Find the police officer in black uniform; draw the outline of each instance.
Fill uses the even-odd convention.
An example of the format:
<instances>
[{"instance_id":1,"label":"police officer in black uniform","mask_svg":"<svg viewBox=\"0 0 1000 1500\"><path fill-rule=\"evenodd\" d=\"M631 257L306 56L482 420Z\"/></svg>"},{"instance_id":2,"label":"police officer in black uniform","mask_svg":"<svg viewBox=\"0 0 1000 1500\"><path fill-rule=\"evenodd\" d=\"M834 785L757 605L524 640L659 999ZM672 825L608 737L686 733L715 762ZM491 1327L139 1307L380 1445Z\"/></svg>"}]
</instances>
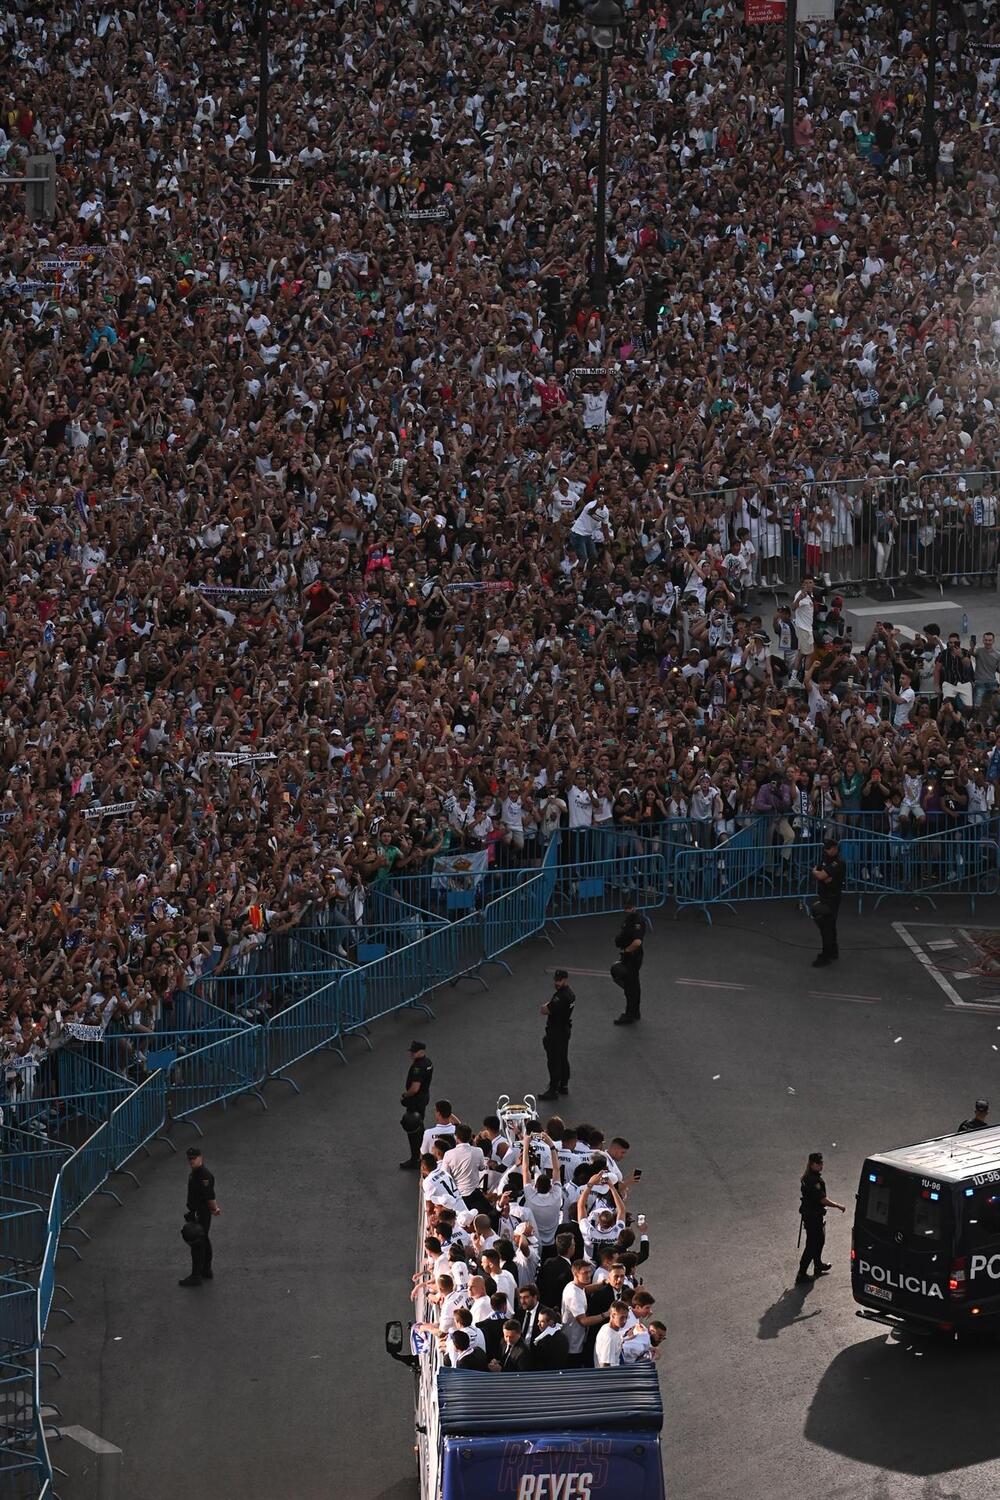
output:
<instances>
[{"instance_id":1,"label":"police officer in black uniform","mask_svg":"<svg viewBox=\"0 0 1000 1500\"><path fill-rule=\"evenodd\" d=\"M846 870L839 851L839 842L835 839L824 840L822 863L813 869L812 873L817 882L817 898L814 902L811 913L821 936L822 950L813 962L814 968L827 966L839 957L837 934L837 919Z\"/></svg>"},{"instance_id":2,"label":"police officer in black uniform","mask_svg":"<svg viewBox=\"0 0 1000 1500\"><path fill-rule=\"evenodd\" d=\"M546 1016L546 1024L543 1042L548 1064L549 1080L548 1090L539 1096L540 1100L550 1101L567 1094L570 1071L568 1052L572 1023L572 1015L576 997L568 982L568 970L556 969L554 976L555 986L551 998L540 1007L542 1014Z\"/></svg>"},{"instance_id":3,"label":"police officer in black uniform","mask_svg":"<svg viewBox=\"0 0 1000 1500\"><path fill-rule=\"evenodd\" d=\"M191 1146L187 1149L186 1156L190 1167L187 1190L186 1223L200 1229L202 1233L192 1236L189 1242L192 1263L191 1274L179 1281L179 1285L188 1287L199 1286L205 1279L213 1279L212 1261L213 1255L210 1234L211 1219L221 1212L216 1197L214 1176L205 1165L200 1147Z\"/></svg>"},{"instance_id":4,"label":"police officer in black uniform","mask_svg":"<svg viewBox=\"0 0 1000 1500\"><path fill-rule=\"evenodd\" d=\"M973 1117L963 1120L958 1127L956 1133L965 1133L989 1127L989 1122L987 1118L990 1106L988 1100L980 1098L975 1101L975 1112Z\"/></svg>"},{"instance_id":5,"label":"police officer in black uniform","mask_svg":"<svg viewBox=\"0 0 1000 1500\"><path fill-rule=\"evenodd\" d=\"M400 1100L405 1112L400 1122L409 1140L410 1158L399 1163L400 1170L418 1170L420 1162L420 1147L424 1131L424 1117L429 1102L433 1065L426 1053L425 1042L413 1040L409 1049L411 1061Z\"/></svg>"},{"instance_id":6,"label":"police officer in black uniform","mask_svg":"<svg viewBox=\"0 0 1000 1500\"><path fill-rule=\"evenodd\" d=\"M636 911L634 898L629 896L625 898L623 922L615 941L620 953L619 963L621 976L621 984L625 997L625 1011L613 1023L618 1026L634 1024L640 1020L641 987L640 982L640 972L643 960L643 944L646 927L645 919Z\"/></svg>"},{"instance_id":7,"label":"police officer in black uniform","mask_svg":"<svg viewBox=\"0 0 1000 1500\"><path fill-rule=\"evenodd\" d=\"M821 1152L809 1153L807 1167L800 1180L800 1214L805 1234L805 1246L799 1265L797 1283L807 1282L813 1279L808 1270L810 1263L814 1266L815 1276L823 1275L831 1269L830 1264L821 1260L825 1242L825 1213L827 1208L835 1208L844 1213L845 1207L828 1198L822 1173L823 1167L823 1157Z\"/></svg>"}]
</instances>

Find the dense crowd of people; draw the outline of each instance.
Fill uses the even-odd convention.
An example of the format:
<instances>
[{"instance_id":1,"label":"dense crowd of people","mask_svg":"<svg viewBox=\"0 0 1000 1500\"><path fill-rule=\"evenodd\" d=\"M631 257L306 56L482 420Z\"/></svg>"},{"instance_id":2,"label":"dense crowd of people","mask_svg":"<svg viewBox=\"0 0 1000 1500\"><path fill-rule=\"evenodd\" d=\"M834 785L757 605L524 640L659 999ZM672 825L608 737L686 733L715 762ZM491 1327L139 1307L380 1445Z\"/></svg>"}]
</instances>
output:
<instances>
[{"instance_id":1,"label":"dense crowd of people","mask_svg":"<svg viewBox=\"0 0 1000 1500\"><path fill-rule=\"evenodd\" d=\"M786 793L878 809L897 794L915 819L911 778L941 766L972 812L1000 778L993 646L879 627L867 644L839 638L841 612L825 579L926 574L994 580L996 563L998 110L995 9L942 8L936 186L920 169L926 9L843 1L835 24L803 27L794 153L782 146L780 49L729 0L694 12L655 3L632 7L610 66L609 306L590 298L599 65L588 25L572 8L472 0L420 5L295 2L271 16L270 190L251 185L258 48L251 6L12 0L0 16L5 59L0 140L4 174L22 176L28 156L52 152L58 171L56 218L31 221L20 187L0 196L0 547L7 585L0 615L0 1049L9 1069L32 1063L73 1024L154 1024L178 986L357 888L471 843L528 859L559 826L652 825L672 815L725 826L747 808L784 814Z\"/></svg>"},{"instance_id":2,"label":"dense crowd of people","mask_svg":"<svg viewBox=\"0 0 1000 1500\"><path fill-rule=\"evenodd\" d=\"M545 1122L527 1117L519 1134L508 1117L488 1114L477 1132L453 1113L450 1100L438 1100L420 1163L425 1229L422 1264L414 1275L412 1299L425 1316L414 1324L413 1344L418 1357L428 1357L434 1339L442 1362L462 1370L504 1372L589 1367L609 1368L655 1359L667 1330L653 1314L655 1300L638 1272L650 1254L645 1219L628 1205L641 1173L622 1170L631 1143L619 1135L606 1144L602 1131L586 1123L572 1126L556 1115Z\"/></svg>"}]
</instances>

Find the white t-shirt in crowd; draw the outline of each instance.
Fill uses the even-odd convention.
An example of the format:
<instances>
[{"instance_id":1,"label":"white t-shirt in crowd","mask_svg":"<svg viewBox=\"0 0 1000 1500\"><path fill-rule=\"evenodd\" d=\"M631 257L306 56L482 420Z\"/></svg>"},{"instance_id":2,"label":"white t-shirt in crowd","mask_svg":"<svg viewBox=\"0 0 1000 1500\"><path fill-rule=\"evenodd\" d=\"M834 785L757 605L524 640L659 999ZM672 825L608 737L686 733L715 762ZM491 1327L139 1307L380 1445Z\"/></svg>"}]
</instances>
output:
<instances>
[{"instance_id":1,"label":"white t-shirt in crowd","mask_svg":"<svg viewBox=\"0 0 1000 1500\"><path fill-rule=\"evenodd\" d=\"M607 1229L600 1228L598 1224L598 1216L605 1210L599 1207L580 1223L580 1229L584 1241L585 1253L588 1259L593 1259L593 1248L595 1244L611 1243L617 1240L625 1226L623 1220L617 1220Z\"/></svg>"},{"instance_id":2,"label":"white t-shirt in crowd","mask_svg":"<svg viewBox=\"0 0 1000 1500\"><path fill-rule=\"evenodd\" d=\"M595 1366L599 1368L617 1367L622 1361L622 1330L613 1328L608 1322L602 1326L597 1335L595 1350Z\"/></svg>"},{"instance_id":3,"label":"white t-shirt in crowd","mask_svg":"<svg viewBox=\"0 0 1000 1500\"><path fill-rule=\"evenodd\" d=\"M563 1206L563 1190L559 1184L553 1182L548 1193L538 1193L532 1185L525 1185L523 1195L525 1204L532 1214L537 1230L540 1243L545 1246L553 1243L557 1227L562 1218Z\"/></svg>"},{"instance_id":4,"label":"white t-shirt in crowd","mask_svg":"<svg viewBox=\"0 0 1000 1500\"><path fill-rule=\"evenodd\" d=\"M567 795L570 828L588 827L592 826L593 818L593 800L589 791L575 785L569 788Z\"/></svg>"},{"instance_id":5,"label":"white t-shirt in crowd","mask_svg":"<svg viewBox=\"0 0 1000 1500\"><path fill-rule=\"evenodd\" d=\"M585 1289L571 1281L563 1290L561 1308L563 1330L566 1336L569 1352L575 1354L582 1351L586 1338L586 1329L575 1321L577 1317L587 1313L587 1301Z\"/></svg>"},{"instance_id":6,"label":"white t-shirt in crowd","mask_svg":"<svg viewBox=\"0 0 1000 1500\"><path fill-rule=\"evenodd\" d=\"M442 1164L452 1173L459 1191L463 1198L469 1196L479 1187L485 1164L485 1158L481 1149L470 1143L458 1143L445 1153Z\"/></svg>"},{"instance_id":7,"label":"white t-shirt in crowd","mask_svg":"<svg viewBox=\"0 0 1000 1500\"><path fill-rule=\"evenodd\" d=\"M900 701L894 705L893 724L897 727L901 727L907 723L911 716L916 694L912 686L908 686L898 694Z\"/></svg>"},{"instance_id":8,"label":"white t-shirt in crowd","mask_svg":"<svg viewBox=\"0 0 1000 1500\"><path fill-rule=\"evenodd\" d=\"M592 500L585 505L571 527L571 532L584 537L594 536L603 530L603 526L610 524L610 514L606 505L601 505L597 500Z\"/></svg>"},{"instance_id":9,"label":"white t-shirt in crowd","mask_svg":"<svg viewBox=\"0 0 1000 1500\"><path fill-rule=\"evenodd\" d=\"M450 1173L441 1166L428 1173L422 1181L422 1190L426 1201L455 1209L456 1213L465 1211L465 1206L454 1180Z\"/></svg>"},{"instance_id":10,"label":"white t-shirt in crowd","mask_svg":"<svg viewBox=\"0 0 1000 1500\"><path fill-rule=\"evenodd\" d=\"M421 1154L430 1153L435 1139L444 1136L449 1136L454 1140L455 1128L454 1124L435 1124L425 1130L421 1142Z\"/></svg>"},{"instance_id":11,"label":"white t-shirt in crowd","mask_svg":"<svg viewBox=\"0 0 1000 1500\"><path fill-rule=\"evenodd\" d=\"M813 627L815 607L812 595L801 590L796 596L793 605L793 621L797 634L806 633L811 639L813 632Z\"/></svg>"},{"instance_id":12,"label":"white t-shirt in crowd","mask_svg":"<svg viewBox=\"0 0 1000 1500\"><path fill-rule=\"evenodd\" d=\"M503 1292L507 1297L509 1309L511 1313L517 1308L517 1282L515 1278L509 1271L501 1270L494 1278L497 1292Z\"/></svg>"},{"instance_id":13,"label":"white t-shirt in crowd","mask_svg":"<svg viewBox=\"0 0 1000 1500\"><path fill-rule=\"evenodd\" d=\"M466 1308L469 1304L469 1299L466 1293L459 1291L453 1291L446 1296L440 1307L439 1318L439 1327L442 1332L450 1332L455 1326L454 1312L458 1308Z\"/></svg>"}]
</instances>

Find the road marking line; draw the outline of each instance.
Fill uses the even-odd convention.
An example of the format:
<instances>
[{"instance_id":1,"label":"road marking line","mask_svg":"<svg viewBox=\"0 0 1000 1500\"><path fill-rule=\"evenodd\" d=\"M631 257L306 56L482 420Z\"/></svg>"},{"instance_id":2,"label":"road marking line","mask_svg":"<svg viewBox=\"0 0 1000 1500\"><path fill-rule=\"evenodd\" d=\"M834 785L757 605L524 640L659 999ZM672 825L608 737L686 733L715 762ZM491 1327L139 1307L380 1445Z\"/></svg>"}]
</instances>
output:
<instances>
[{"instance_id":1,"label":"road marking line","mask_svg":"<svg viewBox=\"0 0 1000 1500\"><path fill-rule=\"evenodd\" d=\"M63 1437L67 1437L96 1454L120 1454L123 1450L87 1429L76 1425L60 1427L56 1429Z\"/></svg>"},{"instance_id":2,"label":"road marking line","mask_svg":"<svg viewBox=\"0 0 1000 1500\"><path fill-rule=\"evenodd\" d=\"M952 939L928 941L927 945L928 949L935 951L942 951L956 948L958 945L956 941Z\"/></svg>"},{"instance_id":3,"label":"road marking line","mask_svg":"<svg viewBox=\"0 0 1000 1500\"><path fill-rule=\"evenodd\" d=\"M963 928L958 929L959 935L966 937L973 932L997 932L996 924L991 925L985 924L967 924ZM906 924L908 928L937 928L948 927L951 931L950 924L942 922L931 922L909 921Z\"/></svg>"},{"instance_id":4,"label":"road marking line","mask_svg":"<svg viewBox=\"0 0 1000 1500\"><path fill-rule=\"evenodd\" d=\"M959 1009L952 1005L948 1005L942 1008L946 1013L953 1014L975 1013L996 1015L1000 1005L1000 996L996 996L993 1001L964 1002Z\"/></svg>"},{"instance_id":5,"label":"road marking line","mask_svg":"<svg viewBox=\"0 0 1000 1500\"><path fill-rule=\"evenodd\" d=\"M834 998L859 1003L873 1004L880 1002L881 996L875 997L838 992L822 991L808 991L807 994L812 997L827 998Z\"/></svg>"},{"instance_id":6,"label":"road marking line","mask_svg":"<svg viewBox=\"0 0 1000 1500\"><path fill-rule=\"evenodd\" d=\"M893 616L904 614L926 613L929 607L926 602L892 604L891 611ZM887 606L883 605L865 606L852 606L848 606L851 614L861 617L875 616L885 613ZM960 605L956 602L944 599L934 601L934 609L938 610L948 608L959 609Z\"/></svg>"},{"instance_id":7,"label":"road marking line","mask_svg":"<svg viewBox=\"0 0 1000 1500\"><path fill-rule=\"evenodd\" d=\"M965 1004L956 990L936 966L917 941L907 930L906 925L900 922L893 922L891 927L903 941L917 960L927 971L943 991L956 1006L961 1007Z\"/></svg>"},{"instance_id":8,"label":"road marking line","mask_svg":"<svg viewBox=\"0 0 1000 1500\"><path fill-rule=\"evenodd\" d=\"M954 971L951 976L954 980L959 981L977 977L975 974L970 971Z\"/></svg>"},{"instance_id":9,"label":"road marking line","mask_svg":"<svg viewBox=\"0 0 1000 1500\"><path fill-rule=\"evenodd\" d=\"M680 985L721 989L743 991L749 987L742 984L685 978L675 978L674 983Z\"/></svg>"}]
</instances>

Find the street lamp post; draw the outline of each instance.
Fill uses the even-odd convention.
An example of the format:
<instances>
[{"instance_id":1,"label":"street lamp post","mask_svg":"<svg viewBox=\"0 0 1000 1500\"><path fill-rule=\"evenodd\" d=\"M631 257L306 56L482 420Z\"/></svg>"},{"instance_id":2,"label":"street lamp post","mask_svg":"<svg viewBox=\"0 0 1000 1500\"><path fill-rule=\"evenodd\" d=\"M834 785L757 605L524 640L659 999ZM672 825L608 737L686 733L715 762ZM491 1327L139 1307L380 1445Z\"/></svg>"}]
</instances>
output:
<instances>
[{"instance_id":1,"label":"street lamp post","mask_svg":"<svg viewBox=\"0 0 1000 1500\"><path fill-rule=\"evenodd\" d=\"M785 60L783 110L784 115L783 132L785 148L790 154L794 149L794 120L796 93L796 61L795 50L796 46L797 0L786 0L785 19Z\"/></svg>"},{"instance_id":2,"label":"street lamp post","mask_svg":"<svg viewBox=\"0 0 1000 1500\"><path fill-rule=\"evenodd\" d=\"M258 76L258 93L253 172L256 181L262 182L270 176L270 166L268 106L269 72L269 0L256 0L256 27L259 53Z\"/></svg>"},{"instance_id":3,"label":"street lamp post","mask_svg":"<svg viewBox=\"0 0 1000 1500\"><path fill-rule=\"evenodd\" d=\"M938 60L938 0L930 0L930 11L928 27L923 132L923 147L926 178L932 189L936 187L938 149L936 111L936 87Z\"/></svg>"},{"instance_id":4,"label":"street lamp post","mask_svg":"<svg viewBox=\"0 0 1000 1500\"><path fill-rule=\"evenodd\" d=\"M592 301L597 309L604 309L607 304L607 258L606 245L608 98L610 58L613 52L616 34L624 20L624 13L615 0L596 0L587 10L586 15L592 29L592 38L600 54L600 118L597 193L595 209L595 238L591 282Z\"/></svg>"}]
</instances>

